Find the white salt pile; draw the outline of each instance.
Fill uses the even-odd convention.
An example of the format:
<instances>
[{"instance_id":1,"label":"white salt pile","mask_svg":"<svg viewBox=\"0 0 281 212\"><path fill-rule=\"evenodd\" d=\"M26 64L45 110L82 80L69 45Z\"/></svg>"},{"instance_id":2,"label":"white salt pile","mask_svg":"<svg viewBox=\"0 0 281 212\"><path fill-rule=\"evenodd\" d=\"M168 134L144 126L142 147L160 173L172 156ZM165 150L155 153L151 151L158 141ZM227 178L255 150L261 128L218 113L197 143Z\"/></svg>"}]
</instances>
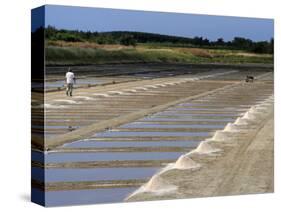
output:
<instances>
[{"instance_id":1,"label":"white salt pile","mask_svg":"<svg viewBox=\"0 0 281 212\"><path fill-rule=\"evenodd\" d=\"M93 98L86 96L75 96L72 98L78 99L91 100L93 100Z\"/></svg>"},{"instance_id":2,"label":"white salt pile","mask_svg":"<svg viewBox=\"0 0 281 212\"><path fill-rule=\"evenodd\" d=\"M108 91L109 94L117 94L121 95L125 93L121 91Z\"/></svg>"},{"instance_id":3,"label":"white salt pile","mask_svg":"<svg viewBox=\"0 0 281 212\"><path fill-rule=\"evenodd\" d=\"M199 164L192 160L189 156L189 154L185 154L185 155L180 156L176 162L173 167L175 169L179 169L183 170L188 169L195 169L200 167L200 164Z\"/></svg>"},{"instance_id":4,"label":"white salt pile","mask_svg":"<svg viewBox=\"0 0 281 212\"><path fill-rule=\"evenodd\" d=\"M130 92L137 92L137 90L133 89L127 89L123 91Z\"/></svg>"},{"instance_id":5,"label":"white salt pile","mask_svg":"<svg viewBox=\"0 0 281 212\"><path fill-rule=\"evenodd\" d=\"M253 113L247 112L246 112L242 118L243 119L255 119L255 115Z\"/></svg>"},{"instance_id":6,"label":"white salt pile","mask_svg":"<svg viewBox=\"0 0 281 212\"><path fill-rule=\"evenodd\" d=\"M209 141L202 141L199 145L193 152L201 154L209 154L221 151L222 150L213 147L207 142Z\"/></svg>"},{"instance_id":7,"label":"white salt pile","mask_svg":"<svg viewBox=\"0 0 281 212\"><path fill-rule=\"evenodd\" d=\"M229 132L234 131L238 131L237 127L234 125L236 124L228 123L223 130L224 132L231 131Z\"/></svg>"},{"instance_id":8,"label":"white salt pile","mask_svg":"<svg viewBox=\"0 0 281 212\"><path fill-rule=\"evenodd\" d=\"M39 106L42 108L53 109L67 108L66 107L65 105L57 105L47 104L43 104Z\"/></svg>"},{"instance_id":9,"label":"white salt pile","mask_svg":"<svg viewBox=\"0 0 281 212\"><path fill-rule=\"evenodd\" d=\"M81 103L73 100L59 99L57 100L53 100L56 102L60 102L70 104L77 104Z\"/></svg>"},{"instance_id":10,"label":"white salt pile","mask_svg":"<svg viewBox=\"0 0 281 212\"><path fill-rule=\"evenodd\" d=\"M247 119L245 119L238 117L234 123L236 125L247 125L248 123Z\"/></svg>"},{"instance_id":11,"label":"white salt pile","mask_svg":"<svg viewBox=\"0 0 281 212\"><path fill-rule=\"evenodd\" d=\"M156 195L160 195L166 193L172 192L176 190L177 190L177 186L173 185L169 185L159 174L157 174L153 176L149 181L134 192L125 199L126 200L133 196L134 196L139 193L150 192L154 193Z\"/></svg>"},{"instance_id":12,"label":"white salt pile","mask_svg":"<svg viewBox=\"0 0 281 212\"><path fill-rule=\"evenodd\" d=\"M153 88L157 88L157 86L155 85L149 85L144 87Z\"/></svg>"},{"instance_id":13,"label":"white salt pile","mask_svg":"<svg viewBox=\"0 0 281 212\"><path fill-rule=\"evenodd\" d=\"M209 140L224 140L228 137L223 131L219 130L217 131L216 131L212 138Z\"/></svg>"},{"instance_id":14,"label":"white salt pile","mask_svg":"<svg viewBox=\"0 0 281 212\"><path fill-rule=\"evenodd\" d=\"M262 111L260 109L255 106L254 106L250 108L249 111L251 113L255 115L261 115L262 113Z\"/></svg>"},{"instance_id":15,"label":"white salt pile","mask_svg":"<svg viewBox=\"0 0 281 212\"><path fill-rule=\"evenodd\" d=\"M148 88L144 87L137 87L134 89L141 90L148 90Z\"/></svg>"},{"instance_id":16,"label":"white salt pile","mask_svg":"<svg viewBox=\"0 0 281 212\"><path fill-rule=\"evenodd\" d=\"M268 109L268 107L259 105L255 106L252 107L257 111L257 112L262 113L267 111Z\"/></svg>"},{"instance_id":17,"label":"white salt pile","mask_svg":"<svg viewBox=\"0 0 281 212\"><path fill-rule=\"evenodd\" d=\"M149 182L144 185L144 191L153 192L158 191L164 189L164 188L166 185L166 184L162 178L161 179L160 175L154 175L149 181Z\"/></svg>"},{"instance_id":18,"label":"white salt pile","mask_svg":"<svg viewBox=\"0 0 281 212\"><path fill-rule=\"evenodd\" d=\"M274 102L274 100L272 99L268 99L264 101L260 104L266 106L271 106Z\"/></svg>"},{"instance_id":19,"label":"white salt pile","mask_svg":"<svg viewBox=\"0 0 281 212\"><path fill-rule=\"evenodd\" d=\"M110 95L102 93L97 93L92 95L96 96L100 97L98 96L105 97L109 97Z\"/></svg>"}]
</instances>

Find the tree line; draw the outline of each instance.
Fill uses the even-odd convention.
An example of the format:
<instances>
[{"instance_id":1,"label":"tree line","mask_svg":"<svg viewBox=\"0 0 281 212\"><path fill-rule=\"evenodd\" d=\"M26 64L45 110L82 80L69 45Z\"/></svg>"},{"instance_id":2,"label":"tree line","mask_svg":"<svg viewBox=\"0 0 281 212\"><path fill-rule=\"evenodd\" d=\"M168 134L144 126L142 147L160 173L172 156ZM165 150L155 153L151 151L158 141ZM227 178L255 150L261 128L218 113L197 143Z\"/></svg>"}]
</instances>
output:
<instances>
[{"instance_id":1,"label":"tree line","mask_svg":"<svg viewBox=\"0 0 281 212\"><path fill-rule=\"evenodd\" d=\"M211 41L207 38L199 37L190 38L177 36L164 35L152 33L138 32L123 31L103 32L97 32L73 30L57 29L49 25L45 30L45 38L48 40L55 41L60 40L68 42L94 42L100 44L119 44L127 46L135 46L139 43L146 44L150 44L170 46L187 47L193 47L208 48L221 49L242 50L250 52L259 53L263 53L274 54L274 40L272 37L270 41L253 41L253 40L241 37L236 37L231 41L226 41L225 42L223 38L219 38L215 41Z\"/></svg>"}]
</instances>

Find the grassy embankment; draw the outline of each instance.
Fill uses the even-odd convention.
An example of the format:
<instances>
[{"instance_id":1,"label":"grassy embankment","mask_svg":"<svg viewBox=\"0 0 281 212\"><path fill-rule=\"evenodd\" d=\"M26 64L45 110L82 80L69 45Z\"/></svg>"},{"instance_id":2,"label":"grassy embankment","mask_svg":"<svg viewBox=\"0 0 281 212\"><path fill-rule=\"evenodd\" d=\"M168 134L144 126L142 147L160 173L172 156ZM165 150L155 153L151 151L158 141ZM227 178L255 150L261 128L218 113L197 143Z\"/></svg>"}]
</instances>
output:
<instances>
[{"instance_id":1,"label":"grassy embankment","mask_svg":"<svg viewBox=\"0 0 281 212\"><path fill-rule=\"evenodd\" d=\"M176 47L170 46L150 44L139 44L135 47L130 47L116 44L112 45L100 45L95 43L83 42L48 41L47 40L46 51L46 59L47 65L77 65L96 64L117 63L152 62L191 63L215 63L232 64L255 63L267 63L265 64L273 63L273 55L269 54L263 54L249 53L239 50L234 50L191 48Z\"/></svg>"}]
</instances>

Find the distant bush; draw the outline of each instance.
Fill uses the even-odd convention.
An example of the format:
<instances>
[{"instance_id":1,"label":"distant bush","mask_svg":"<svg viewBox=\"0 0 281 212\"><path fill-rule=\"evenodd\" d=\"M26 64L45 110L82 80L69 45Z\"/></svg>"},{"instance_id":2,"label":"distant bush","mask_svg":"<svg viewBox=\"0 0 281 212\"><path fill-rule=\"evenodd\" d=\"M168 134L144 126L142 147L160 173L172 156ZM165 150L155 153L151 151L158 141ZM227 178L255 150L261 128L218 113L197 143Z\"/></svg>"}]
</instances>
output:
<instances>
[{"instance_id":1,"label":"distant bush","mask_svg":"<svg viewBox=\"0 0 281 212\"><path fill-rule=\"evenodd\" d=\"M192 38L164 35L152 33L138 32L123 31L103 32L100 33L87 31L87 32L75 30L60 30L55 28L49 25L45 30L45 35L47 40L51 41L55 41L60 40L70 42L79 42L83 41L90 42L94 42L100 44L120 44L126 46L136 46L138 43L152 45L158 45L173 47L190 47L212 49L244 50L248 52L261 53L274 54L273 50L274 42L273 38L269 41L256 42L246 38L240 37L236 37L231 41L226 42L223 38L219 38L215 41L211 41L206 38L195 36L197 37Z\"/></svg>"},{"instance_id":2,"label":"distant bush","mask_svg":"<svg viewBox=\"0 0 281 212\"><path fill-rule=\"evenodd\" d=\"M137 43L133 36L131 35L125 35L121 37L120 42L121 45L130 46L136 46L137 44Z\"/></svg>"},{"instance_id":3,"label":"distant bush","mask_svg":"<svg viewBox=\"0 0 281 212\"><path fill-rule=\"evenodd\" d=\"M268 44L268 42L258 42L253 45L252 51L255 53L266 53L273 54L273 41L272 39L271 44Z\"/></svg>"},{"instance_id":4,"label":"distant bush","mask_svg":"<svg viewBox=\"0 0 281 212\"><path fill-rule=\"evenodd\" d=\"M59 40L61 40L69 42L79 42L83 41L80 37L72 34L66 33L59 33L56 35L56 39Z\"/></svg>"}]
</instances>

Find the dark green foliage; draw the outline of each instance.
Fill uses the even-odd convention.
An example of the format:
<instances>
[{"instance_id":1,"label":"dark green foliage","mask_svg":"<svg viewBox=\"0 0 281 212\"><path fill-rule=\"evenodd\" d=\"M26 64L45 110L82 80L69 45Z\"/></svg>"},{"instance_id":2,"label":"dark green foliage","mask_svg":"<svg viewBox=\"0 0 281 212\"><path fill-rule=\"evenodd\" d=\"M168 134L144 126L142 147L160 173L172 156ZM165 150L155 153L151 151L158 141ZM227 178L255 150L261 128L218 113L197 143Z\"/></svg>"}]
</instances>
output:
<instances>
[{"instance_id":1,"label":"dark green foliage","mask_svg":"<svg viewBox=\"0 0 281 212\"><path fill-rule=\"evenodd\" d=\"M224 39L222 38L218 38L216 42L216 45L220 46L224 46L225 44Z\"/></svg>"},{"instance_id":2,"label":"dark green foliage","mask_svg":"<svg viewBox=\"0 0 281 212\"><path fill-rule=\"evenodd\" d=\"M127 46L136 46L137 42L136 41L132 35L123 35L120 40L120 44Z\"/></svg>"},{"instance_id":3,"label":"dark green foliage","mask_svg":"<svg viewBox=\"0 0 281 212\"><path fill-rule=\"evenodd\" d=\"M56 35L56 39L59 40L61 40L69 42L79 42L83 41L80 37L69 33L57 33Z\"/></svg>"},{"instance_id":4,"label":"dark green foliage","mask_svg":"<svg viewBox=\"0 0 281 212\"><path fill-rule=\"evenodd\" d=\"M79 42L83 41L83 38L81 36L82 34L87 36L88 34L88 32L80 32L80 33L76 31L58 30L53 27L49 26L45 29L45 33L46 39L51 40L60 40L70 42Z\"/></svg>"},{"instance_id":5,"label":"dark green foliage","mask_svg":"<svg viewBox=\"0 0 281 212\"><path fill-rule=\"evenodd\" d=\"M80 41L94 42L100 44L119 44L127 46L135 46L139 43L146 44L157 44L158 46L185 47L195 47L217 49L242 50L250 52L259 53L266 53L273 54L274 50L274 42L273 38L269 41L255 42L249 39L244 38L240 37L236 37L231 41L225 42L222 37L216 40L218 41L210 41L206 38L200 37L189 38L185 37L173 36L150 33L140 32L119 31L109 32L100 32L102 33L86 31L88 32L73 30L60 30L55 28L49 25L45 30L45 35L47 40L55 41L60 40L70 42L82 42Z\"/></svg>"},{"instance_id":6,"label":"dark green foliage","mask_svg":"<svg viewBox=\"0 0 281 212\"><path fill-rule=\"evenodd\" d=\"M232 45L237 48L240 49L245 50L252 49L253 47L254 42L252 40L243 38L241 37L235 37L233 41L232 40Z\"/></svg>"}]
</instances>

